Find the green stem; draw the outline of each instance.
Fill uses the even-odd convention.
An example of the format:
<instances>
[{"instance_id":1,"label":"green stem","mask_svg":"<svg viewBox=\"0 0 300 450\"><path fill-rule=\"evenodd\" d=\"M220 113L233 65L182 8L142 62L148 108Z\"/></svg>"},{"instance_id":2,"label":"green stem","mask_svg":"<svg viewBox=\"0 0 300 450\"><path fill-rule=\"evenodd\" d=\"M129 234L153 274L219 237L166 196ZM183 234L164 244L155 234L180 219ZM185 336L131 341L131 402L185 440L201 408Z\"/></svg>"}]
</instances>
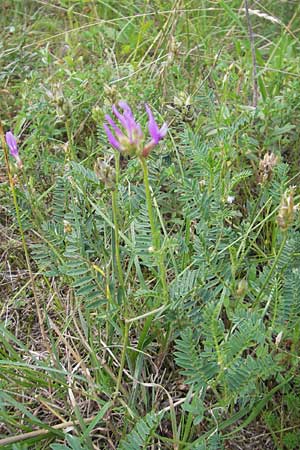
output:
<instances>
[{"instance_id":1,"label":"green stem","mask_svg":"<svg viewBox=\"0 0 300 450\"><path fill-rule=\"evenodd\" d=\"M140 161L143 171L144 183L148 213L149 218L150 222L152 238L152 244L154 248L155 251L158 250L158 246L160 245L159 238L157 231L157 228L155 223L154 212L153 208L150 188L149 179L149 174L147 164L145 158L141 157Z\"/></svg>"},{"instance_id":2,"label":"green stem","mask_svg":"<svg viewBox=\"0 0 300 450\"><path fill-rule=\"evenodd\" d=\"M67 159L70 160L75 160L75 155L73 141L73 137L71 127L71 122L70 118L67 118L65 123L68 140L67 153Z\"/></svg>"},{"instance_id":3,"label":"green stem","mask_svg":"<svg viewBox=\"0 0 300 450\"><path fill-rule=\"evenodd\" d=\"M112 204L113 216L113 220L115 227L114 226L115 244L115 255L116 261L117 275L119 283L120 286L123 291L124 287L124 277L122 268L121 263L120 255L119 234L118 220L117 193L117 187L116 185L116 189L112 191Z\"/></svg>"},{"instance_id":4,"label":"green stem","mask_svg":"<svg viewBox=\"0 0 300 450\"><path fill-rule=\"evenodd\" d=\"M119 370L117 380L116 389L114 395L114 399L117 397L120 391L121 387L122 377L125 364L127 347L128 346L129 334L129 329L130 325L129 323L125 321L124 331L123 344L121 358Z\"/></svg>"},{"instance_id":5,"label":"green stem","mask_svg":"<svg viewBox=\"0 0 300 450\"><path fill-rule=\"evenodd\" d=\"M189 411L186 423L184 427L184 434L182 440L182 441L184 444L188 443L188 440L191 433L192 426L193 426L194 415L191 411L190 413ZM197 389L191 403L192 408L195 408L196 404L196 403L198 400L198 391ZM180 446L180 450L184 448Z\"/></svg>"},{"instance_id":6,"label":"green stem","mask_svg":"<svg viewBox=\"0 0 300 450\"><path fill-rule=\"evenodd\" d=\"M143 171L143 175L148 215L150 223L153 251L156 258L156 262L158 267L158 271L163 292L163 304L167 304L169 301L169 295L168 290L166 269L164 259L164 253L162 248L161 250L161 241L160 232L155 220L154 211L152 203L152 199L150 187L149 182L149 176L147 164L145 158L139 157L140 161ZM143 328L139 341L138 345L140 349L142 349L147 335L149 331L152 321L155 316L149 316L146 321ZM170 326L165 340L162 345L162 355L166 354L166 349L168 344L169 336L170 331L171 333L171 326Z\"/></svg>"},{"instance_id":7,"label":"green stem","mask_svg":"<svg viewBox=\"0 0 300 450\"><path fill-rule=\"evenodd\" d=\"M147 164L145 158L140 157L140 161L143 171L143 175L147 207L151 230L152 242L153 250L156 256L157 263L160 276L160 280L163 290L163 295L164 303L167 303L169 299L168 292L167 277L165 264L164 259L164 253L160 247L161 243L160 235L158 226L156 225L153 207L149 181L149 176Z\"/></svg>"},{"instance_id":8,"label":"green stem","mask_svg":"<svg viewBox=\"0 0 300 450\"><path fill-rule=\"evenodd\" d=\"M187 251L185 252L183 256L182 269L183 270L188 266L190 257L189 251L190 237L191 232L190 231L191 222L189 218L187 217L186 216L185 223L185 244Z\"/></svg>"},{"instance_id":9,"label":"green stem","mask_svg":"<svg viewBox=\"0 0 300 450\"><path fill-rule=\"evenodd\" d=\"M113 212L114 234L115 241L114 245L116 264L116 269L118 281L120 286L122 290L122 294L124 297L124 278L123 271L121 263L120 250L119 222L118 221L119 217L118 212L118 188L119 184L120 162L120 156L119 152L115 152L115 169L116 173L115 180L115 186L112 192L112 208ZM123 301L125 300L123 297Z\"/></svg>"},{"instance_id":10,"label":"green stem","mask_svg":"<svg viewBox=\"0 0 300 450\"><path fill-rule=\"evenodd\" d=\"M46 336L41 309L40 306L38 297L36 292L34 278L31 266L29 254L26 242L19 208L13 179L10 168L8 153L5 140L3 128L0 121L0 137L5 158L6 165L10 188L12 196L18 224L19 230L21 237L26 262L28 270L31 283L33 296L35 301L38 319L39 324L43 341L45 346L50 354L51 352Z\"/></svg>"},{"instance_id":11,"label":"green stem","mask_svg":"<svg viewBox=\"0 0 300 450\"><path fill-rule=\"evenodd\" d=\"M263 294L264 291L272 276L283 250L286 243L287 237L287 232L285 232L284 236L281 243L279 250L275 258L272 266L260 290L254 303L254 306L258 304L260 299Z\"/></svg>"},{"instance_id":12,"label":"green stem","mask_svg":"<svg viewBox=\"0 0 300 450\"><path fill-rule=\"evenodd\" d=\"M124 278L120 255L119 223L118 222L118 187L119 183L120 163L120 154L116 151L115 158L115 164L116 174L115 187L112 193L112 198L113 220L114 224L115 246L114 245L116 262L117 274L118 282L122 292L122 305L123 309L124 329L123 341L120 365L117 380L116 387L114 395L115 400L121 389L122 377L126 359L126 353L128 345L129 335L129 329L130 325L127 321L127 308L128 308L126 295L125 293Z\"/></svg>"}]
</instances>

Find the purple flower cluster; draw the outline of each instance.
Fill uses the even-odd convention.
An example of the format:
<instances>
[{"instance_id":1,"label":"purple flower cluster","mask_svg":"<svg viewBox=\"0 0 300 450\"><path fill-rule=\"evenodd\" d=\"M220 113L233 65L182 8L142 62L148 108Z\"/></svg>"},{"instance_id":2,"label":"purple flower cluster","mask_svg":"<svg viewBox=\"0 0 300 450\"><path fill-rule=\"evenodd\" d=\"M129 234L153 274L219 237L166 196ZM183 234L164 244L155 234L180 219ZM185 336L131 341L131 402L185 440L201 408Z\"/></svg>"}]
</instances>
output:
<instances>
[{"instance_id":1,"label":"purple flower cluster","mask_svg":"<svg viewBox=\"0 0 300 450\"><path fill-rule=\"evenodd\" d=\"M18 167L22 168L22 162L19 155L19 152L15 136L13 134L10 130L9 132L6 132L5 136L7 145L9 149L10 153L15 159L17 163Z\"/></svg>"},{"instance_id":2,"label":"purple flower cluster","mask_svg":"<svg viewBox=\"0 0 300 450\"><path fill-rule=\"evenodd\" d=\"M132 111L126 102L120 101L118 106L123 110L122 114L114 104L112 109L115 116L123 127L120 129L113 119L108 115L105 116L106 122L103 126L111 145L120 152L127 152L130 154L137 154L144 157L148 156L152 148L159 143L160 140L164 138L168 129L166 122L160 129L155 120L153 114L149 106L145 105L146 110L149 120L148 125L149 133L151 137L151 141L144 145L144 136L142 130L141 125L135 121Z\"/></svg>"}]
</instances>

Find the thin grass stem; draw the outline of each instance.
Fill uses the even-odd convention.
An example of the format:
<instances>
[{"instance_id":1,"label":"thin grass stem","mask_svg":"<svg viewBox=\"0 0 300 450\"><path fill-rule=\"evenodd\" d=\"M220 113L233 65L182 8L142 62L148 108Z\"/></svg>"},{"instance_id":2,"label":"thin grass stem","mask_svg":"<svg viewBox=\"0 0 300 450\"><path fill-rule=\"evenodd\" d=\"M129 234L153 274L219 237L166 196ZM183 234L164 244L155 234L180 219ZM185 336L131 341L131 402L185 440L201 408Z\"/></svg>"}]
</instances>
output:
<instances>
[{"instance_id":1,"label":"thin grass stem","mask_svg":"<svg viewBox=\"0 0 300 450\"><path fill-rule=\"evenodd\" d=\"M7 147L6 145L4 133L1 121L0 122L0 137L5 158L5 162L9 181L10 189L12 196L17 220L22 242L23 249L25 257L29 275L31 282L32 292L34 297L38 319L40 329L44 346L49 351L49 355L51 352L44 327L43 318L38 296L36 291L34 278L31 266L30 259L24 232L18 203L17 198L14 182L11 172Z\"/></svg>"}]
</instances>

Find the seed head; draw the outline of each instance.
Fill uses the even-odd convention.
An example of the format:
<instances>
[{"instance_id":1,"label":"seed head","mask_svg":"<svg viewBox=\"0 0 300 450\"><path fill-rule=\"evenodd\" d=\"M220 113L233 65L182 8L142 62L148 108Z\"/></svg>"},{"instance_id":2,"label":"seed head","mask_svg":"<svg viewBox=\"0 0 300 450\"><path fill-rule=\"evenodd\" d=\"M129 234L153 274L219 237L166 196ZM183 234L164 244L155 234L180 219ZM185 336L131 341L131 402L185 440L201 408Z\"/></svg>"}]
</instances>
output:
<instances>
[{"instance_id":1,"label":"seed head","mask_svg":"<svg viewBox=\"0 0 300 450\"><path fill-rule=\"evenodd\" d=\"M115 170L111 165L104 161L99 158L97 158L97 159L94 166L94 170L97 176L101 182L103 182L106 187L113 190L115 187Z\"/></svg>"},{"instance_id":2,"label":"seed head","mask_svg":"<svg viewBox=\"0 0 300 450\"><path fill-rule=\"evenodd\" d=\"M271 153L267 153L265 154L263 159L259 161L259 183L263 183L270 180L272 176L274 169L278 162L278 158L272 151Z\"/></svg>"}]
</instances>

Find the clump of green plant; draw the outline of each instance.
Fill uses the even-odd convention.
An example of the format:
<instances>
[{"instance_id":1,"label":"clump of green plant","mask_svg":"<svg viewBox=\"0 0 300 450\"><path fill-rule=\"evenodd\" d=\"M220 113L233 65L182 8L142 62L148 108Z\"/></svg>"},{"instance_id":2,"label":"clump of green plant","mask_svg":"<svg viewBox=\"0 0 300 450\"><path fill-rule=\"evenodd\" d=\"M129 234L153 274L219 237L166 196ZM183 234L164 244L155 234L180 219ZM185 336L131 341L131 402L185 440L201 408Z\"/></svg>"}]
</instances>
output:
<instances>
[{"instance_id":1,"label":"clump of green plant","mask_svg":"<svg viewBox=\"0 0 300 450\"><path fill-rule=\"evenodd\" d=\"M297 448L299 421L299 348L300 319L299 294L300 247L296 153L298 109L295 93L300 64L295 50L296 6L284 8L269 1L249 10L255 37L258 105L253 108L253 62L245 12L238 1L214 3L194 1L150 4L79 2L60 1L54 6L18 2L17 14L26 14L27 41L21 58L15 53L21 31L4 27L4 58L11 63L0 72L9 92L5 100L7 114L3 119L8 149L2 136L6 167L0 174L2 199L1 226L4 231L3 294L1 301L0 346L0 443L3 448L70 449L223 449L253 443L253 448ZM63 33L53 37L53 22ZM124 99L135 106L135 116ZM44 18L46 10L54 22ZM19 78L22 67L25 80ZM8 130L13 126L15 137Z\"/></svg>"}]
</instances>

